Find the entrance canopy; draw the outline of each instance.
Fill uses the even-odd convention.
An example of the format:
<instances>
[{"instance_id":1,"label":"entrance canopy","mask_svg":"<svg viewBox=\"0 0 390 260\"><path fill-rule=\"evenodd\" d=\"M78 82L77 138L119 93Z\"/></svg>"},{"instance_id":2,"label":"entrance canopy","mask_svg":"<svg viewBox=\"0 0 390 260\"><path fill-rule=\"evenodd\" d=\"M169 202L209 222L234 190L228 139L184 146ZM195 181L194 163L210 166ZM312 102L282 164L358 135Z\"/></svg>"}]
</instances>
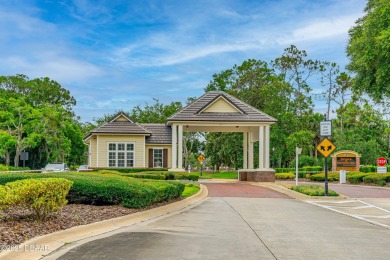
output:
<instances>
[{"instance_id":1,"label":"entrance canopy","mask_svg":"<svg viewBox=\"0 0 390 260\"><path fill-rule=\"evenodd\" d=\"M270 125L276 122L276 119L232 96L222 91L210 91L175 114L167 120L167 125L172 127L172 170L183 171L183 160L182 156L183 146L183 131L196 132L243 132L244 139L243 141L244 169L253 169L253 146L254 142L259 141L259 170L269 169L269 145Z\"/></svg>"}]
</instances>

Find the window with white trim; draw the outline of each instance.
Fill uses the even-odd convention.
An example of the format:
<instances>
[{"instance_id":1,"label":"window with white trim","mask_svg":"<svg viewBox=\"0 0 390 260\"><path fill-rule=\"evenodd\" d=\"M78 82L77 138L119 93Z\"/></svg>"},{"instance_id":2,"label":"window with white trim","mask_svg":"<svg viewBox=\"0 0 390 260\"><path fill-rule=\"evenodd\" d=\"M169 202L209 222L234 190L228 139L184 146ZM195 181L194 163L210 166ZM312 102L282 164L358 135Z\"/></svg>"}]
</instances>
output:
<instances>
[{"instance_id":1,"label":"window with white trim","mask_svg":"<svg viewBox=\"0 0 390 260\"><path fill-rule=\"evenodd\" d=\"M134 167L134 143L109 143L108 146L108 166L111 167Z\"/></svg>"},{"instance_id":2,"label":"window with white trim","mask_svg":"<svg viewBox=\"0 0 390 260\"><path fill-rule=\"evenodd\" d=\"M163 167L163 149L153 149L153 167L156 168Z\"/></svg>"}]
</instances>

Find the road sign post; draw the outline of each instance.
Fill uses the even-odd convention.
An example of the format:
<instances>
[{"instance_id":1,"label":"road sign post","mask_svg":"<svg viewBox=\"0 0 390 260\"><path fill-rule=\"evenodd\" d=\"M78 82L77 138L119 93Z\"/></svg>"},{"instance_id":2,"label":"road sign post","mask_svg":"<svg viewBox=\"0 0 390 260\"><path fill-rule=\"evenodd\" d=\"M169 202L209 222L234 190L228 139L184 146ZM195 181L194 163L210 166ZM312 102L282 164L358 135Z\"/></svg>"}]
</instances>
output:
<instances>
[{"instance_id":1,"label":"road sign post","mask_svg":"<svg viewBox=\"0 0 390 260\"><path fill-rule=\"evenodd\" d=\"M324 167L325 173L325 196L328 196L328 161L327 159L332 152L336 149L335 145L326 138L324 140L320 142L320 143L316 148L325 158L325 163Z\"/></svg>"},{"instance_id":2,"label":"road sign post","mask_svg":"<svg viewBox=\"0 0 390 260\"><path fill-rule=\"evenodd\" d=\"M199 161L201 165L200 166L201 169L200 176L202 176L202 170L203 166L202 168L203 164L204 160L205 162L205 158L202 154L198 156L197 160Z\"/></svg>"},{"instance_id":3,"label":"road sign post","mask_svg":"<svg viewBox=\"0 0 390 260\"><path fill-rule=\"evenodd\" d=\"M377 173L387 173L387 169L386 165L387 163L387 159L384 157L379 157L377 160Z\"/></svg>"}]
</instances>

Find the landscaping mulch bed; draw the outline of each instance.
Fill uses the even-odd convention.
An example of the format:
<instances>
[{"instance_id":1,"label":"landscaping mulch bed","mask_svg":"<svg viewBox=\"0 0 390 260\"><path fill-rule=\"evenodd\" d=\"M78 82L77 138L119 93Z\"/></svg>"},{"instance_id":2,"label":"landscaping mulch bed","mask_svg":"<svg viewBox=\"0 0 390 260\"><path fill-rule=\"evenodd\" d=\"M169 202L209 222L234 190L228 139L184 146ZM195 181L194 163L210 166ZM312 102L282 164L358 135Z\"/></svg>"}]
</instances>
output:
<instances>
[{"instance_id":1,"label":"landscaping mulch bed","mask_svg":"<svg viewBox=\"0 0 390 260\"><path fill-rule=\"evenodd\" d=\"M162 206L174 202L181 200L176 198L175 200L165 201L145 208L137 209L127 208L120 206L99 206L76 204L69 204L65 206L59 211L52 213L45 222L39 222L34 219L32 212L24 209L15 208L9 209L6 211L0 211L0 239L0 252L7 246L20 244L34 237L43 235L57 231L67 229L75 226L88 224L112 218L119 217Z\"/></svg>"}]
</instances>

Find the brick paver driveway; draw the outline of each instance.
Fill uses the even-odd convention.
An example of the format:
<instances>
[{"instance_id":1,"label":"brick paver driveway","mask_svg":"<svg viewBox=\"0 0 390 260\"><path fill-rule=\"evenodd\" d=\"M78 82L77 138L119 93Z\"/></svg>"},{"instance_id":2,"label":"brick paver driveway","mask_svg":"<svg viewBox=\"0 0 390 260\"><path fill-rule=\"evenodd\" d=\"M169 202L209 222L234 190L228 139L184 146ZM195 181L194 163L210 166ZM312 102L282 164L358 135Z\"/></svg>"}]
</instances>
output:
<instances>
[{"instance_id":1,"label":"brick paver driveway","mask_svg":"<svg viewBox=\"0 0 390 260\"><path fill-rule=\"evenodd\" d=\"M208 197L235 197L258 198L284 198L288 199L289 198L287 195L279 193L270 189L263 187L255 186L247 184L233 183L202 183L207 187L208 191Z\"/></svg>"}]
</instances>

